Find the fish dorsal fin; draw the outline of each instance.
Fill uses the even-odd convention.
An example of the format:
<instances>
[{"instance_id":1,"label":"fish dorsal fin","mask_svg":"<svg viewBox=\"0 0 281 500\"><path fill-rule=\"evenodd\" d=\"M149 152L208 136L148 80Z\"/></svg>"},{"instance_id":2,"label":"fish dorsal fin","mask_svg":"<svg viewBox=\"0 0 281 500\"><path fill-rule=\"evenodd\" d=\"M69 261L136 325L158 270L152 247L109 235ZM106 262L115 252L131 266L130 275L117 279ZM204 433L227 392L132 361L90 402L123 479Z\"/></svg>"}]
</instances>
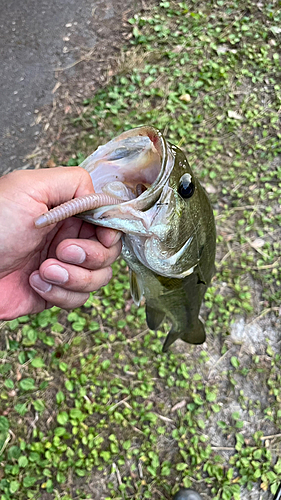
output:
<instances>
[{"instance_id":1,"label":"fish dorsal fin","mask_svg":"<svg viewBox=\"0 0 281 500\"><path fill-rule=\"evenodd\" d=\"M151 307L147 304L146 305L146 319L149 329L153 330L157 330L160 325L162 322L165 316L165 312L157 310Z\"/></svg>"},{"instance_id":2,"label":"fish dorsal fin","mask_svg":"<svg viewBox=\"0 0 281 500\"><path fill-rule=\"evenodd\" d=\"M138 277L135 272L130 269L129 271L130 283L130 287L131 295L136 305L139 306L143 295L143 288L141 280Z\"/></svg>"}]
</instances>

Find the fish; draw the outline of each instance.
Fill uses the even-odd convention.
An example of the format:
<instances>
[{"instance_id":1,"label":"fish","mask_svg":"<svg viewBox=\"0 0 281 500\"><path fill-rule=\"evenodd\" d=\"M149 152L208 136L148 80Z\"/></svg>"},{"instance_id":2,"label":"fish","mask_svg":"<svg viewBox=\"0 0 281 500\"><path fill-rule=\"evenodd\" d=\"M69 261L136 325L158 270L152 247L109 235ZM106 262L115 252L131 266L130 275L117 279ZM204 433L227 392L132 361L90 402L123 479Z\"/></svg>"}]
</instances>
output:
<instances>
[{"instance_id":1,"label":"fish","mask_svg":"<svg viewBox=\"0 0 281 500\"><path fill-rule=\"evenodd\" d=\"M146 319L149 329L157 331L164 320L172 325L163 345L163 353L178 339L191 344L202 344L206 337L204 325L199 316L202 301L215 271L216 231L212 207L207 193L193 172L183 151L178 147L168 142L160 131L150 126L142 126L124 132L99 148L79 165L88 171L93 183L95 194L73 199L39 217L35 222L36 227L41 227L74 215L90 223L122 231L122 255L129 268L130 289L133 300L139 306L143 296L145 297Z\"/></svg>"}]
</instances>

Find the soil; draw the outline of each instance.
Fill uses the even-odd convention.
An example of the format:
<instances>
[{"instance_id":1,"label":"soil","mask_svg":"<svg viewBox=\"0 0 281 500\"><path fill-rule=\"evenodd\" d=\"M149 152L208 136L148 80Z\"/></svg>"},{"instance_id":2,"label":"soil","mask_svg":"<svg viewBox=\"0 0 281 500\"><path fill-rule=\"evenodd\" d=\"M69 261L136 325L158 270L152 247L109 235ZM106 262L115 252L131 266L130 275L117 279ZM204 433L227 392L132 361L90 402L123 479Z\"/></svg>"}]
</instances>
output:
<instances>
[{"instance_id":1,"label":"soil","mask_svg":"<svg viewBox=\"0 0 281 500\"><path fill-rule=\"evenodd\" d=\"M0 101L1 111L0 138L0 174L21 168L38 167L50 157L50 148L53 140L61 138L62 118L79 112L79 106L86 97L92 96L96 89L103 85L113 73L120 59L121 49L128 37L129 27L127 20L136 12L149 7L154 1L132 0L80 0L78 5L75 0L53 0L49 2L42 0L39 8L36 0L29 0L19 7L17 0L10 0L8 9L0 9L0 54L2 81Z\"/></svg>"},{"instance_id":2,"label":"soil","mask_svg":"<svg viewBox=\"0 0 281 500\"><path fill-rule=\"evenodd\" d=\"M64 0L53 0L38 17L38 23L29 24L28 4L30 9L36 0L27 0L24 14L19 12L16 0L11 0L9 16L15 16L8 26L2 9L0 24L0 39L6 36L8 50L2 56L4 74L11 73L4 85L1 100L3 132L0 136L0 146L2 150L2 163L0 173L17 168L54 167L58 163L67 161L72 152L69 145L73 143L73 134L82 132L72 127L70 117L82 115L83 100L90 97L112 77L123 62L122 47L130 37L128 21L133 12L149 8L156 0L97 0L93 3L88 0L80 0L78 9L75 0L68 1L66 10ZM256 374L254 379L237 376L235 389L225 382L223 373L231 368L230 357L236 356L244 368L250 366L254 355L261 357L265 369L269 371L271 360L266 351L265 338L275 354L280 348L280 323L276 324L276 330L272 330L270 317L260 318L252 324L245 324L244 318L237 318L230 330L229 347L226 356L221 356L221 347L218 339L209 338L203 347L211 356L202 375L219 386L223 412L208 420L206 433L210 436L212 447L222 451L227 462L235 447L235 436L217 435L217 420L223 418L231 426L231 415L238 410L245 425L243 432L247 435L260 428L268 438L265 445L278 457L280 444L271 437L277 432L274 425L264 419L263 409L269 397L263 374ZM106 488L104 477L93 472L88 487L94 498L105 498ZM256 409L253 417L249 418L249 412L242 412L238 397L243 389L245 399L262 404L260 409ZM251 491L242 491L243 497L250 500L266 500L273 497L269 492L261 492L257 486ZM187 364L195 363L202 347L198 347L186 354ZM43 30L47 11L52 27L48 34ZM198 483L198 490L206 500L212 498L208 495ZM8 41L9 27L16 26L16 30ZM10 81L21 81L19 91ZM174 347L174 352L182 353L182 345ZM23 104L28 112L22 116ZM50 499L51 495L46 494L45 499ZM20 98L20 90L24 98Z\"/></svg>"}]
</instances>

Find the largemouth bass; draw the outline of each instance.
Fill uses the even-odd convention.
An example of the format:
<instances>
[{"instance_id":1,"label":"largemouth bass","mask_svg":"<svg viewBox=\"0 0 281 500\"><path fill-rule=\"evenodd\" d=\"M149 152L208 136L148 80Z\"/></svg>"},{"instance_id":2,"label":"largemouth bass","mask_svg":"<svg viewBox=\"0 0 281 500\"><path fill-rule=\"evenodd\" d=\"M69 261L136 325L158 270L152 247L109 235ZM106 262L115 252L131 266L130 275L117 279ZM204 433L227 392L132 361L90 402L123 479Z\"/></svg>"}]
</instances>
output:
<instances>
[{"instance_id":1,"label":"largemouth bass","mask_svg":"<svg viewBox=\"0 0 281 500\"><path fill-rule=\"evenodd\" d=\"M138 306L144 294L146 301L146 316L148 328L156 331L165 318L171 322L172 327L163 345L163 352L177 339L193 344L203 343L205 339L205 329L198 316L205 292L211 280L214 270L216 235L213 212L206 192L194 175L183 152L177 147L168 143L159 131L151 127L140 127L126 132L99 148L80 165L90 173L96 194L74 199L40 216L35 223L39 228L70 216L75 215L90 223L119 230L124 232L122 254L130 269L130 286L133 299Z\"/></svg>"}]
</instances>

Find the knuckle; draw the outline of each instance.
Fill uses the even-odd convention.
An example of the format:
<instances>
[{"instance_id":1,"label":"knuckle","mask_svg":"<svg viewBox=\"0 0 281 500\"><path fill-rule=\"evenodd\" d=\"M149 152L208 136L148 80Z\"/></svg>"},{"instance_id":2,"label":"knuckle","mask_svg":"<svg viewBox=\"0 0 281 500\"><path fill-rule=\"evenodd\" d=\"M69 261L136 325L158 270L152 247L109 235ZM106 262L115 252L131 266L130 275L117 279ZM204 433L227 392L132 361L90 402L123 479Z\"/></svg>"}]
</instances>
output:
<instances>
[{"instance_id":1,"label":"knuckle","mask_svg":"<svg viewBox=\"0 0 281 500\"><path fill-rule=\"evenodd\" d=\"M112 271L111 267L108 267L103 270L104 271L102 277L102 284L99 286L105 286L110 280L112 276Z\"/></svg>"},{"instance_id":2,"label":"knuckle","mask_svg":"<svg viewBox=\"0 0 281 500\"><path fill-rule=\"evenodd\" d=\"M72 292L69 296L69 301L67 304L67 309L71 309L82 306L88 299L89 297L89 293L86 292L82 293L74 293Z\"/></svg>"},{"instance_id":3,"label":"knuckle","mask_svg":"<svg viewBox=\"0 0 281 500\"><path fill-rule=\"evenodd\" d=\"M60 287L54 287L56 288L53 293L53 296L48 298L49 302L58 307L68 310L81 306L87 301L89 297L89 293L85 292L81 293L82 292L76 292L59 288Z\"/></svg>"},{"instance_id":4,"label":"knuckle","mask_svg":"<svg viewBox=\"0 0 281 500\"><path fill-rule=\"evenodd\" d=\"M92 271L86 270L88 271L83 272L83 276L81 276L77 279L74 282L72 286L78 291L79 289L79 292L90 292L96 290L96 271Z\"/></svg>"},{"instance_id":5,"label":"knuckle","mask_svg":"<svg viewBox=\"0 0 281 500\"><path fill-rule=\"evenodd\" d=\"M108 267L101 270L91 272L91 279L90 279L88 284L89 285L84 288L88 291L95 291L99 289L100 287L104 286L108 283L111 278L112 274L112 271L110 267L108 269Z\"/></svg>"},{"instance_id":6,"label":"knuckle","mask_svg":"<svg viewBox=\"0 0 281 500\"><path fill-rule=\"evenodd\" d=\"M97 250L95 254L94 259L95 268L100 269L98 268L102 268L105 264L107 260L107 254L106 249L101 248Z\"/></svg>"},{"instance_id":7,"label":"knuckle","mask_svg":"<svg viewBox=\"0 0 281 500\"><path fill-rule=\"evenodd\" d=\"M122 242L120 239L114 246L113 248L114 252L114 260L120 255L122 248Z\"/></svg>"},{"instance_id":8,"label":"knuckle","mask_svg":"<svg viewBox=\"0 0 281 500\"><path fill-rule=\"evenodd\" d=\"M95 272L93 271L89 271L91 272L88 272L82 285L83 292L84 291L92 291L94 290L95 282Z\"/></svg>"},{"instance_id":9,"label":"knuckle","mask_svg":"<svg viewBox=\"0 0 281 500\"><path fill-rule=\"evenodd\" d=\"M79 175L80 175L81 180L83 180L83 182L92 184L91 176L90 176L89 172L79 166L75 166L77 167L71 167L72 170L74 168L76 170L76 174Z\"/></svg>"}]
</instances>

